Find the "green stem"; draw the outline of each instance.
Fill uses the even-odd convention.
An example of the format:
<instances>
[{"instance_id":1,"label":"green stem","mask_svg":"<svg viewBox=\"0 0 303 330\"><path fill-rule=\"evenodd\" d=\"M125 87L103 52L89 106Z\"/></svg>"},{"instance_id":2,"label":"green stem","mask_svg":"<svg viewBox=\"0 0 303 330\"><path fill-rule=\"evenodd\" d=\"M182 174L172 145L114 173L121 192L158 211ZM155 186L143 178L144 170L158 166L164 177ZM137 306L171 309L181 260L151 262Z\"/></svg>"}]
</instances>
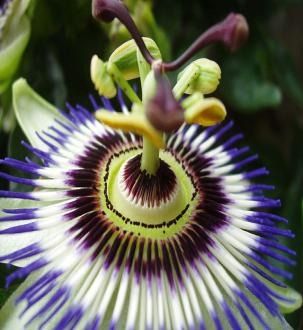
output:
<instances>
[{"instance_id":1,"label":"green stem","mask_svg":"<svg viewBox=\"0 0 303 330\"><path fill-rule=\"evenodd\" d=\"M145 60L139 49L137 49L137 60L139 71L140 80L141 84L141 89L143 92L143 87L146 77L150 71L151 69L151 67ZM142 99L144 99L143 95L142 94Z\"/></svg>"},{"instance_id":2,"label":"green stem","mask_svg":"<svg viewBox=\"0 0 303 330\"><path fill-rule=\"evenodd\" d=\"M159 167L160 160L159 159L159 150L148 138L144 137L143 138L143 149L141 161L141 170L144 170L151 175L155 175Z\"/></svg>"},{"instance_id":3,"label":"green stem","mask_svg":"<svg viewBox=\"0 0 303 330\"><path fill-rule=\"evenodd\" d=\"M141 162L141 170L144 170L151 175L155 175L159 167L160 162L159 157L159 149L147 138L143 136L143 148ZM147 76L151 69L150 65L146 62L144 58L139 49L137 51L137 61L139 70L141 85L143 105L143 109L146 102L146 96L143 92L144 88L143 87L145 80L146 76Z\"/></svg>"},{"instance_id":4,"label":"green stem","mask_svg":"<svg viewBox=\"0 0 303 330\"><path fill-rule=\"evenodd\" d=\"M123 91L128 98L134 103L138 103L140 104L141 102L140 98L139 98L130 85L124 77L118 68L114 63L108 63L107 70L108 68L108 72L116 82L118 86L120 86Z\"/></svg>"}]
</instances>

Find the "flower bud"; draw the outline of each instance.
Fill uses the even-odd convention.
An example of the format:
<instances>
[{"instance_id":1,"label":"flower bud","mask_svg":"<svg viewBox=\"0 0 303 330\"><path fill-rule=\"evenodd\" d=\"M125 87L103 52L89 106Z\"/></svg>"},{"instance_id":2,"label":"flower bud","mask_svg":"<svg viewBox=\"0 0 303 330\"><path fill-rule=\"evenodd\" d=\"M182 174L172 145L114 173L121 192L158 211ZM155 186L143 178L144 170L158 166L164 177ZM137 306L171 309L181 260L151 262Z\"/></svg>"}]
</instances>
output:
<instances>
[{"instance_id":1,"label":"flower bud","mask_svg":"<svg viewBox=\"0 0 303 330\"><path fill-rule=\"evenodd\" d=\"M138 46L133 39L124 43L113 52L110 57L108 62L115 64L122 74L125 79L128 80L134 79L139 77L139 70L137 60L137 50ZM155 59L161 59L161 54L159 48L153 40L149 38L143 38L144 43L151 54Z\"/></svg>"},{"instance_id":2,"label":"flower bud","mask_svg":"<svg viewBox=\"0 0 303 330\"><path fill-rule=\"evenodd\" d=\"M191 81L188 86L184 93L191 94L195 92L200 92L204 94L209 94L215 91L219 84L221 76L221 70L219 66L216 62L203 58L204 59L199 59L193 62L184 69L178 76L178 82L186 78L187 75L191 74L191 72L197 72L196 76Z\"/></svg>"},{"instance_id":3,"label":"flower bud","mask_svg":"<svg viewBox=\"0 0 303 330\"><path fill-rule=\"evenodd\" d=\"M91 79L95 87L99 94L108 98L111 98L115 96L117 92L115 85L112 78L108 72L107 71L107 64L102 61L97 55L92 56L91 65Z\"/></svg>"}]
</instances>

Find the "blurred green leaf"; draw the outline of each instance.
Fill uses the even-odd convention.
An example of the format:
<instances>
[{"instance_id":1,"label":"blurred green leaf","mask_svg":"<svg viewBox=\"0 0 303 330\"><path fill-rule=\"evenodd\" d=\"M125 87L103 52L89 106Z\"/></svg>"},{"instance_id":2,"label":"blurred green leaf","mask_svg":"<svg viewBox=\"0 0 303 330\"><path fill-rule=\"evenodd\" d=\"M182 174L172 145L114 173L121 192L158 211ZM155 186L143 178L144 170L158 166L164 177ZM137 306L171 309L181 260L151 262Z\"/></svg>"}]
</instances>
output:
<instances>
[{"instance_id":1,"label":"blurred green leaf","mask_svg":"<svg viewBox=\"0 0 303 330\"><path fill-rule=\"evenodd\" d=\"M273 73L280 85L285 91L298 105L303 106L303 86L299 77L297 70L295 69L293 61L288 52L283 46L276 42L267 38L266 41L267 41L268 49L272 66Z\"/></svg>"},{"instance_id":2,"label":"blurred green leaf","mask_svg":"<svg viewBox=\"0 0 303 330\"><path fill-rule=\"evenodd\" d=\"M17 267L11 266L8 269L7 265L4 264L0 264L0 308L1 308L12 293L17 289L21 282L13 285L8 289L5 289L5 278L11 273L17 269Z\"/></svg>"},{"instance_id":3,"label":"blurred green leaf","mask_svg":"<svg viewBox=\"0 0 303 330\"><path fill-rule=\"evenodd\" d=\"M290 157L287 172L287 179L288 185L285 187L283 199L283 208L282 212L283 216L289 220L288 227L292 230L296 237L290 241L288 245L297 253L296 259L298 264L292 271L294 275L290 285L300 290L301 294L303 290L302 276L303 272L303 248L302 250L303 242L303 211L302 207L303 189L303 151L302 147L303 131L298 126L294 125L293 129L294 133L293 137L292 150L290 150ZM299 322L299 315L297 313L289 316L288 318L296 329Z\"/></svg>"},{"instance_id":4,"label":"blurred green leaf","mask_svg":"<svg viewBox=\"0 0 303 330\"><path fill-rule=\"evenodd\" d=\"M278 86L273 83L264 75L262 66L264 65L260 59L248 50L237 55L234 55L228 58L222 65L222 76L221 91L225 100L237 110L244 112L254 112L263 110L265 108L270 108L277 107L281 102L281 92Z\"/></svg>"}]
</instances>

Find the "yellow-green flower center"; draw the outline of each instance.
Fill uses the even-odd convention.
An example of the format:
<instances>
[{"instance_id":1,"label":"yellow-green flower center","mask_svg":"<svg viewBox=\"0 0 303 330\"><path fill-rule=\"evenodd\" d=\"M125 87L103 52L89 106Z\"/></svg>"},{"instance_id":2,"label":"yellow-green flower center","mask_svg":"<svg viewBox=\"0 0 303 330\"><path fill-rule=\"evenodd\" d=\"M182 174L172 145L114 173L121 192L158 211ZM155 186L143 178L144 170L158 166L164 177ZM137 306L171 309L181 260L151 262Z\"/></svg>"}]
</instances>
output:
<instances>
[{"instance_id":1,"label":"yellow-green flower center","mask_svg":"<svg viewBox=\"0 0 303 330\"><path fill-rule=\"evenodd\" d=\"M101 174L100 187L101 196L100 200L102 207L108 218L112 220L115 225L121 229L139 235L150 238L159 239L167 238L179 232L189 219L197 200L197 194L191 177L171 153L161 150L160 155L161 166L158 173L154 177L149 175L140 169L141 149L122 151L109 158L106 165L102 170Z\"/></svg>"}]
</instances>

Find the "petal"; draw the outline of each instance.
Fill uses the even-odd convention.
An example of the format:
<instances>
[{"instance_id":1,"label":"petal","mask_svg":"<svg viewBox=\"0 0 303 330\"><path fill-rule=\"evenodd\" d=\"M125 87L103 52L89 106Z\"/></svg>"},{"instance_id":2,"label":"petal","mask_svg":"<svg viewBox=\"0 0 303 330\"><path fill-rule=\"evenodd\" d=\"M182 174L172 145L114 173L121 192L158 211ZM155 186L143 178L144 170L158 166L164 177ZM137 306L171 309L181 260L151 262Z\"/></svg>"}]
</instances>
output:
<instances>
[{"instance_id":1,"label":"petal","mask_svg":"<svg viewBox=\"0 0 303 330\"><path fill-rule=\"evenodd\" d=\"M25 304L16 304L16 301L20 295L36 281L40 274L35 274L26 279L9 298L1 309L0 312L0 322L2 330L24 330L26 323L30 317L20 318L20 316L25 307ZM258 299L256 299L250 292L245 292L256 308L272 329L279 330L288 330L292 329L283 317L273 317L263 306ZM47 324L49 329L53 328L58 322L65 311L63 311ZM31 309L31 315L34 315L38 310L42 308L46 301L40 301L35 304L33 311ZM257 319L252 317L251 320L253 329L260 329L260 324ZM222 324L223 328L229 328L228 322L223 314L219 316L222 320ZM126 320L127 317L125 308L120 317L122 320ZM205 329L212 329L212 323L210 322L205 324ZM232 312L238 316L238 311L231 305ZM37 328L39 324L38 321L31 324L33 328ZM107 324L110 324L110 316L107 314L107 320L103 321ZM240 320L240 324L244 329L246 325ZM133 304L132 308L136 314L137 312ZM195 302L193 295L191 298L191 302ZM246 291L242 287L241 290ZM228 297L224 298L228 301ZM160 305L163 301L159 301Z\"/></svg>"},{"instance_id":2,"label":"petal","mask_svg":"<svg viewBox=\"0 0 303 330\"><path fill-rule=\"evenodd\" d=\"M24 248L37 242L46 237L47 239L48 233L44 231L43 233L35 231L36 232L25 233L21 233L17 235L0 235L0 262L5 262L5 260L1 260L1 256L7 255ZM1 210L6 209L11 209L13 210L23 208L27 208L38 207L42 205L42 203L38 201L23 200L15 199L5 199L1 198L0 201L0 218L7 215ZM17 260L11 263L17 266L23 267L27 265L31 260L31 258L21 260ZM10 227L14 224L0 220L0 231ZM21 225L29 222L29 220L25 220L18 223Z\"/></svg>"},{"instance_id":3,"label":"petal","mask_svg":"<svg viewBox=\"0 0 303 330\"><path fill-rule=\"evenodd\" d=\"M25 134L32 145L42 150L47 150L45 145L37 135L39 133L53 125L56 119L59 119L64 122L64 118L57 109L46 101L40 96L27 84L26 80L21 78L13 84L13 101L15 113L19 123Z\"/></svg>"},{"instance_id":4,"label":"petal","mask_svg":"<svg viewBox=\"0 0 303 330\"><path fill-rule=\"evenodd\" d=\"M280 301L278 302L280 309L283 314L288 314L293 312L298 309L302 306L302 295L297 291L290 287L285 287L287 288L279 288L279 292L283 297L287 299L286 301Z\"/></svg>"},{"instance_id":5,"label":"petal","mask_svg":"<svg viewBox=\"0 0 303 330\"><path fill-rule=\"evenodd\" d=\"M169 139L167 149L161 152L162 166L157 174L160 178L152 179L140 172L140 163L136 158L142 150L142 140L138 137L112 130L103 126L83 107L70 108L70 114L66 116L67 122L38 135L47 148L47 152L28 146L43 161L39 164L6 159L2 163L36 174L37 178L27 179L8 176L8 180L15 180L39 188L29 193L0 192L0 196L46 201L50 204L35 210L19 210L1 218L16 224L0 233L5 236L24 232L54 230L47 238L42 238L36 246L29 246L13 255L6 256L8 260L21 259L34 254L37 258L25 267L8 276L7 283L34 272L42 271L37 279L22 292L17 301L28 305L24 316L33 328L48 327L55 322L55 330L75 327L92 329L99 328L136 329L140 328L179 329L264 328L286 329L287 325L279 309L279 302L296 305L284 297L277 287L285 287L278 277L288 277L288 273L272 264L266 256L291 265L294 253L279 243L276 236L293 236L289 231L278 228L277 224L284 219L262 211L263 207L277 206L279 202L262 196L266 186L252 183L251 179L268 173L264 168L244 172L242 168L257 158L245 156L246 148L235 148L234 144L243 136L239 135L224 137L233 124L221 125L203 130L197 126L184 126ZM113 198L114 187L118 186L124 206ZM165 209L180 197L180 211L177 207ZM125 209L134 203L131 214L126 214ZM180 189L175 190L176 179L180 180ZM31 220L25 226L19 223L24 219ZM161 192L154 195L155 187L159 187Z\"/></svg>"},{"instance_id":6,"label":"petal","mask_svg":"<svg viewBox=\"0 0 303 330\"><path fill-rule=\"evenodd\" d=\"M17 299L20 295L37 280L39 274L35 274L28 277L12 294L8 299L0 310L0 320L1 330L12 330L10 329L18 330L22 330L27 329L26 324L29 318L41 308L45 302L42 300L37 302L31 310L30 314L24 317L20 317L26 306L25 302L16 304ZM50 329L57 323L60 316L59 314L58 317L54 319L49 322ZM33 322L31 329L38 329L38 322Z\"/></svg>"},{"instance_id":7,"label":"petal","mask_svg":"<svg viewBox=\"0 0 303 330\"><path fill-rule=\"evenodd\" d=\"M26 288L30 282L30 280L28 279L18 287L18 288L9 298L1 309L0 312L0 319L1 329L4 330L9 330L13 329L16 330L23 330L25 324L24 320L20 319L19 314L20 316L22 309L22 307L19 303L17 306L15 302L17 298Z\"/></svg>"},{"instance_id":8,"label":"petal","mask_svg":"<svg viewBox=\"0 0 303 330\"><path fill-rule=\"evenodd\" d=\"M276 316L274 316L270 313L268 311L260 301L259 299L258 299L249 292L245 288L241 288L245 294L250 300L258 312L261 316L266 322L269 325L270 329L281 330L291 330L292 328L285 319L282 315ZM255 317L251 317L251 321L252 323L253 329L263 329L265 328L261 328L261 324L259 322ZM236 315L238 312L232 304L231 308ZM245 324L243 324L243 329L245 328Z\"/></svg>"}]
</instances>

